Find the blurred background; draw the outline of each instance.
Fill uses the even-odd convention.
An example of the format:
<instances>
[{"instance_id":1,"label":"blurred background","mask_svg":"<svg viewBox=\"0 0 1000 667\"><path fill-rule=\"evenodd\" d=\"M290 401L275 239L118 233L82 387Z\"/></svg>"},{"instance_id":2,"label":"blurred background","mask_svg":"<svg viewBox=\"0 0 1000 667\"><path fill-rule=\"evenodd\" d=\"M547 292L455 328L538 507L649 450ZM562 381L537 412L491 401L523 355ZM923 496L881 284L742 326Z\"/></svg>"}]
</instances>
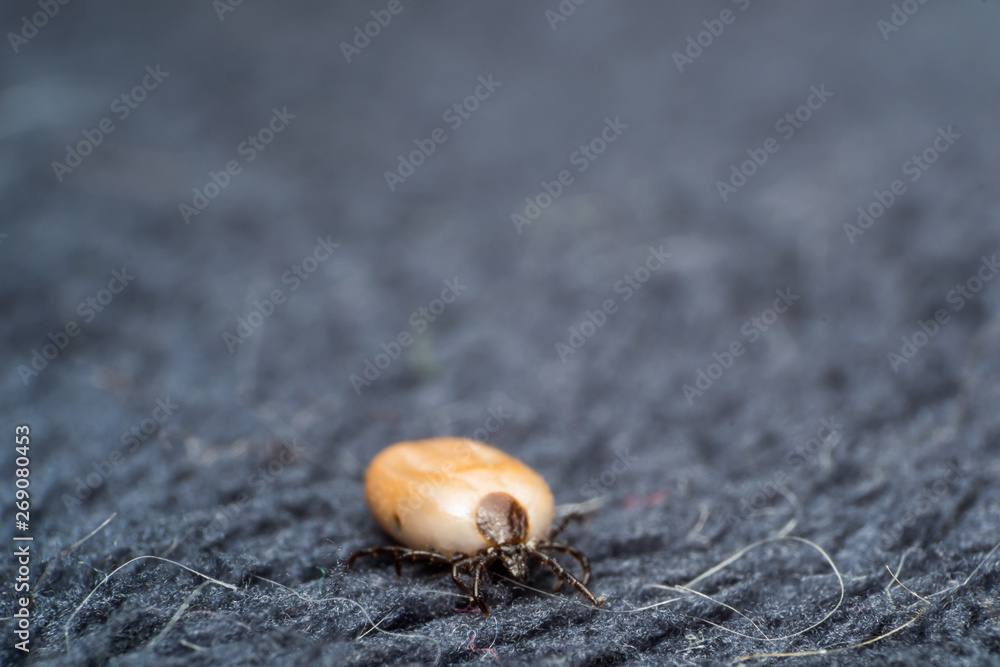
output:
<instances>
[{"instance_id":1,"label":"blurred background","mask_svg":"<svg viewBox=\"0 0 1000 667\"><path fill-rule=\"evenodd\" d=\"M987 662L1000 646L996 601L1000 452L1000 266L1000 133L997 129L1000 7L991 1L618 3L298 2L279 6L224 0L149 5L16 0L0 9L5 40L0 61L0 330L4 348L0 429L10 445L16 424L30 425L32 653L16 650L13 588L0 592L4 661L57 664L283 664L475 663L660 664L855 645L923 616L884 641L840 654L844 661ZM469 612L446 572L428 567L343 567L352 550L389 543L366 512L362 491L363 468L387 444L439 435L473 436L519 457L546 477L559 504L599 501L591 520L566 535L594 561L593 590L609 599L600 613L567 590L554 597L494 580L489 620ZM838 580L817 550L794 540L771 541L696 587L754 619L694 596L637 612L676 595L648 584L682 585L758 539L790 536L806 538L827 551L846 582L842 607L819 626L791 639L762 641L806 629L838 604ZM14 536L15 454L0 463L4 541ZM157 559L131 564L86 598L117 566L146 555L163 556L238 588L232 591ZM886 564L929 605L892 584ZM4 548L3 579L18 567Z\"/></svg>"}]
</instances>

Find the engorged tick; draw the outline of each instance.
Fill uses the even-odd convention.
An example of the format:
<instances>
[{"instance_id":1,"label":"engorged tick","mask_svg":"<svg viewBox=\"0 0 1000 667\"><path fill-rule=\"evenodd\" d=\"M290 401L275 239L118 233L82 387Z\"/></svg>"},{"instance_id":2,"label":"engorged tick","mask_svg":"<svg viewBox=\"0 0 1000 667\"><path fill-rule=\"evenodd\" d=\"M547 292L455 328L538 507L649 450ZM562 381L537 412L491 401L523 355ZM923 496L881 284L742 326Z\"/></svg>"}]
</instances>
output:
<instances>
[{"instance_id":1,"label":"engorged tick","mask_svg":"<svg viewBox=\"0 0 1000 667\"><path fill-rule=\"evenodd\" d=\"M516 581L526 581L529 558L548 566L562 582L570 583L598 607L604 602L587 588L591 573L588 558L572 545L553 541L573 517L567 517L553 530L554 498L545 480L525 464L495 448L469 439L445 437L393 444L376 456L366 472L365 495L370 511L379 525L403 545L363 549L351 555L348 566L363 556L394 555L397 575L404 561L426 560L451 566L453 582L488 616L490 612L481 595L482 575L498 560ZM577 561L583 570L579 580L547 552L566 553ZM461 576L464 571L471 572L471 587Z\"/></svg>"}]
</instances>

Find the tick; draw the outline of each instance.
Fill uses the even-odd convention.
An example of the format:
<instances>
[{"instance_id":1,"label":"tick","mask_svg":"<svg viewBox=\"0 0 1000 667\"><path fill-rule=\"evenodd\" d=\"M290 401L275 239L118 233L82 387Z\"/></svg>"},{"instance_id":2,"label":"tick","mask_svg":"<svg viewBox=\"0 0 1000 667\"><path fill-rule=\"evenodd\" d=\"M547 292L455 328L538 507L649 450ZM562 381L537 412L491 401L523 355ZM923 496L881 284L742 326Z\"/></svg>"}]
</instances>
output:
<instances>
[{"instance_id":1,"label":"tick","mask_svg":"<svg viewBox=\"0 0 1000 667\"><path fill-rule=\"evenodd\" d=\"M587 587L592 572L587 557L575 547L554 540L573 517L566 517L553 530L554 498L545 480L522 462L493 447L467 439L446 437L393 444L377 455L367 470L364 487L367 504L376 522L402 545L371 548L355 552L350 558L348 568L365 556L394 555L397 575L403 562L425 560L451 566L453 583L488 616L490 612L482 597L482 579L490 567L498 560L516 582L526 581L531 558L550 568L559 579L557 591L565 581L577 589L598 608L605 600L595 597ZM578 580L550 552L566 553L579 563L583 573ZM467 572L472 584L462 578Z\"/></svg>"}]
</instances>

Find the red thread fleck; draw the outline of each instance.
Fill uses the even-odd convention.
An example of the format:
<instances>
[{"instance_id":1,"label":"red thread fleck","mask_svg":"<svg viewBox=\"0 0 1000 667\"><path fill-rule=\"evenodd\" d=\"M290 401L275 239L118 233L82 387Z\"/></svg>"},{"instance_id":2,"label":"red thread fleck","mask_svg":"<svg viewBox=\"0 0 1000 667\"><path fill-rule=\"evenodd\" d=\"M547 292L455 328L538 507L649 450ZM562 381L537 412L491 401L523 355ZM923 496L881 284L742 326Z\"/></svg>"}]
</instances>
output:
<instances>
[{"instance_id":1,"label":"red thread fleck","mask_svg":"<svg viewBox=\"0 0 1000 667\"><path fill-rule=\"evenodd\" d=\"M623 503L623 508L628 509L637 506L654 507L666 501L669 497L669 491L661 490L646 496L642 496L638 494L632 494L626 497Z\"/></svg>"}]
</instances>

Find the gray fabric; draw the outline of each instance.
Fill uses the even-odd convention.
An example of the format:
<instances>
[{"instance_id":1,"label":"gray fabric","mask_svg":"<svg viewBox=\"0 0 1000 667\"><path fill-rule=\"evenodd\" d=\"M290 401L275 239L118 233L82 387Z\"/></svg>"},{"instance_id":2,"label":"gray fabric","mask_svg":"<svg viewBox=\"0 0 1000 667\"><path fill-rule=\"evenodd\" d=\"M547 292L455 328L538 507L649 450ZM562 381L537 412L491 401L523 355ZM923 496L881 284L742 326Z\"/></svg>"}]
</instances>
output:
<instances>
[{"instance_id":1,"label":"gray fabric","mask_svg":"<svg viewBox=\"0 0 1000 667\"><path fill-rule=\"evenodd\" d=\"M477 664L721 664L745 655L851 646L915 622L868 647L799 659L796 664L998 664L998 507L1000 287L988 267L1000 251L997 3L537 3L143 3L62 3L32 38L5 44L1 114L0 329L5 346L2 437L11 444L16 423L31 425L32 653L35 664ZM551 597L552 577L538 570L526 590L494 576L487 590L491 618L470 611L443 569L413 563L399 579L384 559L344 570L352 550L389 543L365 510L361 480L367 462L391 442L449 434L485 439L540 471L562 505L601 499L590 520L565 533L593 561L593 590L608 600L599 612L569 587ZM802 540L769 541L693 586L716 601L649 586L686 584L745 547L787 530L827 551L844 579L844 603L820 625L791 639L760 641L805 630L836 607L841 591L825 557ZM2 587L3 664L26 660L14 646L14 590ZM44 3L17 1L0 10L5 33L23 30ZM3 457L4 540L13 545L14 456ZM149 554L164 557L236 587L230 590L161 560L133 562L87 597L116 566ZM4 580L18 565L7 547L0 558ZM929 606L892 582L887 565ZM382 20L367 44L355 31ZM88 540L64 553L113 514L114 518Z\"/></svg>"}]
</instances>

